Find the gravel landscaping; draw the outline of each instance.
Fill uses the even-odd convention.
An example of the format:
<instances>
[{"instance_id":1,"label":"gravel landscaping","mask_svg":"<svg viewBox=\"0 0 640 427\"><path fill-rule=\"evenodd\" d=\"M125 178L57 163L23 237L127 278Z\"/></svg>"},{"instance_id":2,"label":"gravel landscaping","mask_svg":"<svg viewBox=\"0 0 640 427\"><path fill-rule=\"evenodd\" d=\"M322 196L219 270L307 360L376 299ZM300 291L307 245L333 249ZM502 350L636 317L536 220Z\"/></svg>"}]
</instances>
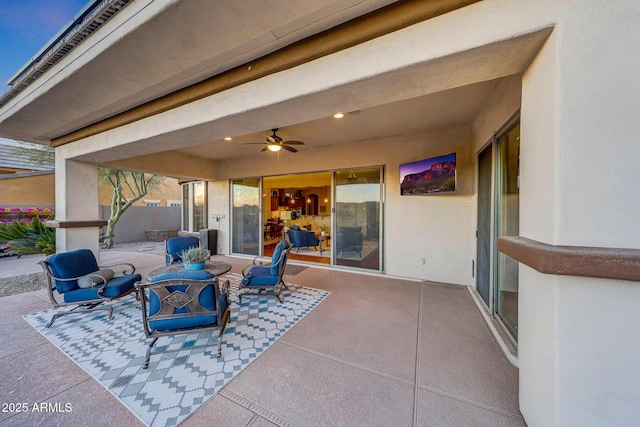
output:
<instances>
[{"instance_id":1,"label":"gravel landscaping","mask_svg":"<svg viewBox=\"0 0 640 427\"><path fill-rule=\"evenodd\" d=\"M0 297L21 293L39 290L46 288L46 278L44 272L35 272L16 276L0 278ZM139 252L164 256L165 252L164 242L137 242L133 243L116 244L112 249L101 249L101 251L116 251Z\"/></svg>"}]
</instances>

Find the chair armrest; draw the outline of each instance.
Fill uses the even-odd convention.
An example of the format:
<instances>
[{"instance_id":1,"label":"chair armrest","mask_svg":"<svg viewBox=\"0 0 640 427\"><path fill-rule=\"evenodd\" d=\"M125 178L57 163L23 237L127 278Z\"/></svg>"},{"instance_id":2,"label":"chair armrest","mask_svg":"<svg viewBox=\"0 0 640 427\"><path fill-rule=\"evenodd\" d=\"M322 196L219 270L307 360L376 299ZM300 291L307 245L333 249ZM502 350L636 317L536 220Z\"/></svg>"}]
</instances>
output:
<instances>
[{"instance_id":1,"label":"chair armrest","mask_svg":"<svg viewBox=\"0 0 640 427\"><path fill-rule=\"evenodd\" d=\"M61 278L54 276L47 268L46 272L47 276L49 276L51 280L51 289L58 289L55 285L55 281L67 282L76 281L84 277L98 277L102 278L103 282L101 283L93 283L90 289L96 290L98 297L103 298L102 293L108 281L105 277L101 275L96 273L92 273L87 275L70 278ZM54 295L50 295L51 299L55 300Z\"/></svg>"},{"instance_id":2,"label":"chair armrest","mask_svg":"<svg viewBox=\"0 0 640 427\"><path fill-rule=\"evenodd\" d=\"M113 269L113 267L122 266L124 267L122 274L131 274L135 273L135 267L133 264L122 262L124 263L119 263L108 265L103 266L99 266L99 268L108 268ZM127 273L128 269L131 269L131 271Z\"/></svg>"},{"instance_id":3,"label":"chair armrest","mask_svg":"<svg viewBox=\"0 0 640 427\"><path fill-rule=\"evenodd\" d=\"M259 266L267 268L277 267L277 264L273 264L265 265L263 261L258 262L257 264L255 259L254 258L254 263L252 264L247 265L243 268L241 273L243 277L248 278L252 277L251 270L254 266Z\"/></svg>"},{"instance_id":4,"label":"chair armrest","mask_svg":"<svg viewBox=\"0 0 640 427\"><path fill-rule=\"evenodd\" d=\"M49 271L46 272L46 273L52 280L65 282L76 281L85 276L81 276L70 278L60 278L55 276Z\"/></svg>"},{"instance_id":5,"label":"chair armrest","mask_svg":"<svg viewBox=\"0 0 640 427\"><path fill-rule=\"evenodd\" d=\"M228 280L219 281L219 285L220 295L228 295L230 291L230 281Z\"/></svg>"},{"instance_id":6,"label":"chair armrest","mask_svg":"<svg viewBox=\"0 0 640 427\"><path fill-rule=\"evenodd\" d=\"M266 262L263 260L258 256L253 259L251 264L244 266L241 273L244 277L252 277L249 275L250 276L245 275L246 270L247 274L251 274L247 271L248 268L249 270L254 266L262 266L267 267L264 263ZM274 265L268 265L269 268L273 266Z\"/></svg>"}]
</instances>

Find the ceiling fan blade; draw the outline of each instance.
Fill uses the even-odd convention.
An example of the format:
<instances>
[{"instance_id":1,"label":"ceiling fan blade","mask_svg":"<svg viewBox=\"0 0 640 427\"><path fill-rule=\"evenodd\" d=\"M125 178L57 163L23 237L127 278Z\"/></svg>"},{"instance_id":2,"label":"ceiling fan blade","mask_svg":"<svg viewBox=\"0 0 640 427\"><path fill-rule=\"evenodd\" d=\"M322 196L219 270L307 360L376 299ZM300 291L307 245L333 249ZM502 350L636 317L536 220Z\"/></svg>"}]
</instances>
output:
<instances>
[{"instance_id":1,"label":"ceiling fan blade","mask_svg":"<svg viewBox=\"0 0 640 427\"><path fill-rule=\"evenodd\" d=\"M268 143L264 142L250 142L246 143L242 143L241 145L265 145Z\"/></svg>"},{"instance_id":2,"label":"ceiling fan blade","mask_svg":"<svg viewBox=\"0 0 640 427\"><path fill-rule=\"evenodd\" d=\"M276 140L273 136L265 135L266 139L267 139L268 143L273 143L271 144L275 143L280 142Z\"/></svg>"},{"instance_id":3,"label":"ceiling fan blade","mask_svg":"<svg viewBox=\"0 0 640 427\"><path fill-rule=\"evenodd\" d=\"M260 151L264 151L262 152L267 151L268 151L268 146L266 146Z\"/></svg>"},{"instance_id":4,"label":"ceiling fan blade","mask_svg":"<svg viewBox=\"0 0 640 427\"><path fill-rule=\"evenodd\" d=\"M281 145L282 148L293 153L299 152L298 151L298 150L294 148L287 145Z\"/></svg>"},{"instance_id":5,"label":"ceiling fan blade","mask_svg":"<svg viewBox=\"0 0 640 427\"><path fill-rule=\"evenodd\" d=\"M293 140L291 141L285 141L281 142L284 144L293 145L304 145L306 144L302 141L297 141Z\"/></svg>"}]
</instances>

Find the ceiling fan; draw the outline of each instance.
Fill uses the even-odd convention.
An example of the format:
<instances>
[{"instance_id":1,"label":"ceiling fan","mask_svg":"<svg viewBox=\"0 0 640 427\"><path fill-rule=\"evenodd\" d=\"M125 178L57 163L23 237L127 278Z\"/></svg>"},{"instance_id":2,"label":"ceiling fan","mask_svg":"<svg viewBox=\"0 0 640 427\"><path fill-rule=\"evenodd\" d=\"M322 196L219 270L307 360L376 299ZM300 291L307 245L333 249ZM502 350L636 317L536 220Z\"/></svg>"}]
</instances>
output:
<instances>
[{"instance_id":1,"label":"ceiling fan","mask_svg":"<svg viewBox=\"0 0 640 427\"><path fill-rule=\"evenodd\" d=\"M291 147L290 145L305 145L304 141L285 141L277 135L278 128L273 128L275 129L271 129L273 133L272 135L265 135L266 142L255 142L245 143L242 145L258 144L263 145L267 145L260 151L266 151L279 152L282 148L293 153L299 152L296 148Z\"/></svg>"}]
</instances>

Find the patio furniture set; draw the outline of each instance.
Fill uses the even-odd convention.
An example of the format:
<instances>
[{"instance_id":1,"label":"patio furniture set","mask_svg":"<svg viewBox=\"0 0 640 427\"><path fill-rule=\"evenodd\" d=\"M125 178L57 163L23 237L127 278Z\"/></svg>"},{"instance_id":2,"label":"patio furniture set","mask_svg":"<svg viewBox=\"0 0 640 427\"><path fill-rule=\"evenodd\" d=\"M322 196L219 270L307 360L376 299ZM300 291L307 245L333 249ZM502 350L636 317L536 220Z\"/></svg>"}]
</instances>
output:
<instances>
[{"instance_id":1,"label":"patio furniture set","mask_svg":"<svg viewBox=\"0 0 640 427\"><path fill-rule=\"evenodd\" d=\"M166 265L148 273L144 284L140 274L135 274L135 266L125 263L107 266L99 266L93 253L86 248L52 255L39 262L46 273L49 299L54 308L71 307L71 310L56 312L46 326L50 327L57 319L64 315L102 310L109 312L109 319L113 319L113 306L103 303L117 300L133 293L140 302L142 311L142 328L146 337L150 339L143 368L147 369L152 354L169 352L174 350L152 352L154 346L161 337L212 331L219 331L217 356L221 358L223 333L229 318L229 308L231 301L229 281L220 277L231 270L231 264L215 260L208 260L202 270L188 270L183 267L181 255L186 250L201 243L197 237L176 237L166 240ZM272 296L283 302L282 291L288 287L282 280L291 244L282 239L275 248L270 265L263 265L256 259L242 270L243 276L238 294L240 305L243 296L256 295Z\"/></svg>"}]
</instances>

